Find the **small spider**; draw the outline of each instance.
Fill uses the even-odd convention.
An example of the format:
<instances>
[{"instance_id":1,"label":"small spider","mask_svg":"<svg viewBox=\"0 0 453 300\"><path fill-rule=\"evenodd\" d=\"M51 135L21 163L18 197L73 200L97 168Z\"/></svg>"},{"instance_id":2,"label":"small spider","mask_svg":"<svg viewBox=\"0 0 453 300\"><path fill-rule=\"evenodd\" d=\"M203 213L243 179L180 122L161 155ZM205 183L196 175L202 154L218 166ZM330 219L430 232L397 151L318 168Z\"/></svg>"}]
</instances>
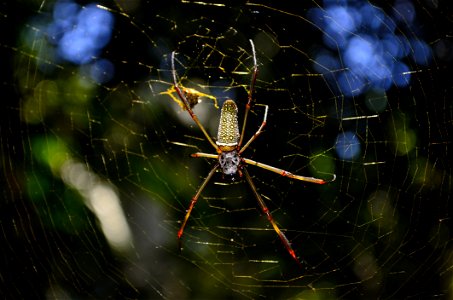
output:
<instances>
[{"instance_id":1,"label":"small spider","mask_svg":"<svg viewBox=\"0 0 453 300\"><path fill-rule=\"evenodd\" d=\"M197 104L201 102L201 98L205 97L210 99L214 101L214 105L217 109L218 107L217 98L211 95L200 92L192 88L188 88L182 87L180 89L184 94L185 96L190 109L193 109ZM165 94L170 96L183 110L187 110L186 109L185 103L174 96L173 93L176 92L176 86L172 85L170 88L165 91L160 93L161 95Z\"/></svg>"},{"instance_id":2,"label":"small spider","mask_svg":"<svg viewBox=\"0 0 453 300\"><path fill-rule=\"evenodd\" d=\"M245 107L245 110L241 133L239 131L238 120L237 116L238 112L237 106L233 100L229 99L224 102L222 106L218 130L218 135L215 143L198 119L197 115L192 111L192 106L188 100L186 90L179 88L175 67L175 51L171 55L171 63L174 88L176 92L181 100L185 110L187 110L193 120L201 130L208 141L212 145L217 154L211 154L198 152L190 156L197 158L205 158L216 159L217 161L191 200L185 216L177 235L179 243L181 243L181 238L185 227L191 213L201 193L219 167L224 176L232 179L245 177L253 192L263 213L264 213L278 235L284 246L292 258L299 264L300 263L289 241L283 232L279 228L262 198L258 192L246 167L247 164L259 167L293 179L319 184L323 184L334 181L336 177L334 174L332 179L328 181L312 177L296 175L284 170L243 157L242 154L249 146L261 133L266 123L268 110L268 106L264 105L265 108L263 120L260 126L253 136L242 146L246 127L247 117L253 102L252 96L258 72L255 48L251 39L250 41L253 55L254 67L251 79L250 87L248 93L248 101Z\"/></svg>"}]
</instances>

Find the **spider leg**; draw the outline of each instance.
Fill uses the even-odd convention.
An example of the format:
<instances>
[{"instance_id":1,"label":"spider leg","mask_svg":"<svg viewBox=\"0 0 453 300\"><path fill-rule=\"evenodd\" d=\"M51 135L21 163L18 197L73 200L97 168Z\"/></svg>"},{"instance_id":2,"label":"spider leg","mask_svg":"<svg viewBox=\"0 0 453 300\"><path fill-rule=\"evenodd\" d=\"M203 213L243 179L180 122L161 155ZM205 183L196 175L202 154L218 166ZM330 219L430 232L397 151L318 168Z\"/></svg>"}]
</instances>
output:
<instances>
[{"instance_id":1,"label":"spider leg","mask_svg":"<svg viewBox=\"0 0 453 300\"><path fill-rule=\"evenodd\" d=\"M257 200L263 213L266 214L268 220L271 224L278 235L284 246L293 259L300 265L300 263L289 241L283 232L281 231L276 223L273 218L262 198L258 192L253 182L251 177L248 172L246 168L242 169L244 176L245 174L245 178L249 184Z\"/></svg>"},{"instance_id":2,"label":"spider leg","mask_svg":"<svg viewBox=\"0 0 453 300\"><path fill-rule=\"evenodd\" d=\"M189 218L192 210L196 203L201 193L218 168L219 164L216 164L212 169L204 180L203 182L196 193L193 197L188 208L182 224L179 230L177 235L179 244L179 248L181 249L181 238L183 234L184 229Z\"/></svg>"},{"instance_id":3,"label":"spider leg","mask_svg":"<svg viewBox=\"0 0 453 300\"><path fill-rule=\"evenodd\" d=\"M252 50L254 64L249 91L248 94L248 101L245 108L244 117L241 133L240 138L238 143L238 147L239 149L242 144L245 132L246 125L248 114L250 110L252 104L253 98L253 94L258 71L255 48L253 42L250 38L250 42Z\"/></svg>"},{"instance_id":4,"label":"spider leg","mask_svg":"<svg viewBox=\"0 0 453 300\"><path fill-rule=\"evenodd\" d=\"M192 157L197 158L205 158L218 159L219 157L219 156L215 154L211 154L199 152L191 154Z\"/></svg>"},{"instance_id":5,"label":"spider leg","mask_svg":"<svg viewBox=\"0 0 453 300\"><path fill-rule=\"evenodd\" d=\"M267 120L268 109L268 105L262 105L265 106L265 110L262 123L256 132L241 149L240 148L239 154L243 153L248 146L261 134L262 130L266 124Z\"/></svg>"},{"instance_id":6,"label":"spider leg","mask_svg":"<svg viewBox=\"0 0 453 300\"><path fill-rule=\"evenodd\" d=\"M203 133L212 146L215 148L217 153L220 153L220 149L207 132L204 127L199 120L197 116L193 111L188 101L183 92L180 88L177 82L177 77L176 73L174 59L175 61L175 53L174 50L171 54L171 62L172 72L173 82L175 89L185 108L189 113L191 117Z\"/></svg>"},{"instance_id":7,"label":"spider leg","mask_svg":"<svg viewBox=\"0 0 453 300\"><path fill-rule=\"evenodd\" d=\"M245 158L242 159L245 163L259 167L276 173L282 176L287 177L294 179L313 183L320 184L324 184L329 183L335 181L336 177L334 173L332 179L326 181L326 180L316 178L312 177L308 177L294 174L279 168L274 167L263 163L257 162L253 160Z\"/></svg>"}]
</instances>

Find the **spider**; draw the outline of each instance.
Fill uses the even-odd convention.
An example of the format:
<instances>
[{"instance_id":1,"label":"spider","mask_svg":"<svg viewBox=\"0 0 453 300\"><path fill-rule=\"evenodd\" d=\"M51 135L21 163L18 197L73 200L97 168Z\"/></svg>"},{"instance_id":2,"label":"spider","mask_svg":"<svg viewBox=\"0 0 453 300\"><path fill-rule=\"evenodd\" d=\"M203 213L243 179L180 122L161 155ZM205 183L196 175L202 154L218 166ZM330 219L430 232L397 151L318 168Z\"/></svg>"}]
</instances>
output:
<instances>
[{"instance_id":1,"label":"spider","mask_svg":"<svg viewBox=\"0 0 453 300\"><path fill-rule=\"evenodd\" d=\"M235 102L230 99L226 100L222 105L218 129L218 133L216 143L211 137L200 122L197 116L193 111L185 89L181 89L178 84L177 75L175 69L175 52L171 52L171 65L174 88L180 99L185 109L199 128L203 133L207 140L215 150L216 154L198 152L191 155L192 157L213 159L217 160L191 200L180 228L177 234L180 250L181 248L181 238L190 215L197 201L205 187L218 169L222 172L224 176L232 179L245 177L245 178L258 202L263 214L265 214L267 218L291 257L299 264L300 263L288 239L275 222L269 210L258 191L246 167L247 164L262 168L289 178L319 184L324 184L334 181L336 177L334 174L332 179L327 181L322 179L297 175L281 169L243 157L242 154L250 145L262 132L267 121L268 105L265 105L263 120L255 134L243 145L248 114L253 103L253 94L258 71L254 42L250 40L253 57L254 66L248 93L248 101L245 107L244 117L241 132L239 132L238 120L237 116L238 112L238 108Z\"/></svg>"},{"instance_id":2,"label":"spider","mask_svg":"<svg viewBox=\"0 0 453 300\"><path fill-rule=\"evenodd\" d=\"M201 102L200 98L204 97L213 100L214 104L214 106L218 109L217 98L211 95L205 94L194 89L190 88L181 87L180 90L182 90L185 95L190 108L193 109L194 106ZM162 95L162 94L166 94L170 96L183 110L187 110L185 104L174 96L173 94L176 90L176 86L172 85L167 91L159 93Z\"/></svg>"}]
</instances>

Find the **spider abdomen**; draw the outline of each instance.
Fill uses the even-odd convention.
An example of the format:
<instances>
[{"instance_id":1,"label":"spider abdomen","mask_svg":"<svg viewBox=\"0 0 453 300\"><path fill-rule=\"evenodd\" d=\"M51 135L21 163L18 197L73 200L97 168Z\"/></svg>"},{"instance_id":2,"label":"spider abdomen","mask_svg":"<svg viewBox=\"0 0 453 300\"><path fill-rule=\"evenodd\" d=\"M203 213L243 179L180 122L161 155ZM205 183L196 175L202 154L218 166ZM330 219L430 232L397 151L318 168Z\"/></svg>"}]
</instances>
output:
<instances>
[{"instance_id":1,"label":"spider abdomen","mask_svg":"<svg viewBox=\"0 0 453 300\"><path fill-rule=\"evenodd\" d=\"M222 151L230 151L236 148L240 136L239 133L238 120L237 118L238 110L237 106L233 100L229 99L224 102L222 106L219 125L218 130L218 134L216 144L220 147Z\"/></svg>"}]
</instances>

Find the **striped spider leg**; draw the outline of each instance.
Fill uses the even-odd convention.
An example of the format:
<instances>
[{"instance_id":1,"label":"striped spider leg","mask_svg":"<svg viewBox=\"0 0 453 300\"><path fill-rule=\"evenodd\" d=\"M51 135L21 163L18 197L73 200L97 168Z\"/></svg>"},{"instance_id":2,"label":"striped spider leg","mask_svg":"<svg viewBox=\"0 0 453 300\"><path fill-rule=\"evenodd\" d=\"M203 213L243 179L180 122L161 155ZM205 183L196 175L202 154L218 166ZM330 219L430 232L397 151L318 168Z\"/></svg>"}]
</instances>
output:
<instances>
[{"instance_id":1,"label":"striped spider leg","mask_svg":"<svg viewBox=\"0 0 453 300\"><path fill-rule=\"evenodd\" d=\"M241 132L239 132L238 119L238 109L236 103L230 99L226 100L222 105L217 138L216 142L211 138L192 110L184 94L178 86L174 64L174 51L171 56L172 72L175 89L186 109L212 146L216 149L216 154L212 154L199 152L192 154L192 157L216 159L217 163L213 167L191 200L180 228L177 235L180 243L186 225L194 206L202 192L217 170L220 169L225 178L229 178L233 180L238 177L242 178L244 176L259 204L261 211L264 213L286 249L292 258L299 264L300 263L288 239L275 222L269 210L260 194L259 194L255 185L245 166L248 164L253 165L289 178L319 184L324 184L335 180L335 175L328 181L321 179L293 174L287 171L262 163L247 158L241 157L244 151L261 133L267 121L268 106L264 105L265 108L262 122L255 134L242 146L245 132L248 114L253 103L253 91L258 71L255 50L252 40L250 40L252 50L254 65L248 96L248 101L245 107L244 118Z\"/></svg>"}]
</instances>

